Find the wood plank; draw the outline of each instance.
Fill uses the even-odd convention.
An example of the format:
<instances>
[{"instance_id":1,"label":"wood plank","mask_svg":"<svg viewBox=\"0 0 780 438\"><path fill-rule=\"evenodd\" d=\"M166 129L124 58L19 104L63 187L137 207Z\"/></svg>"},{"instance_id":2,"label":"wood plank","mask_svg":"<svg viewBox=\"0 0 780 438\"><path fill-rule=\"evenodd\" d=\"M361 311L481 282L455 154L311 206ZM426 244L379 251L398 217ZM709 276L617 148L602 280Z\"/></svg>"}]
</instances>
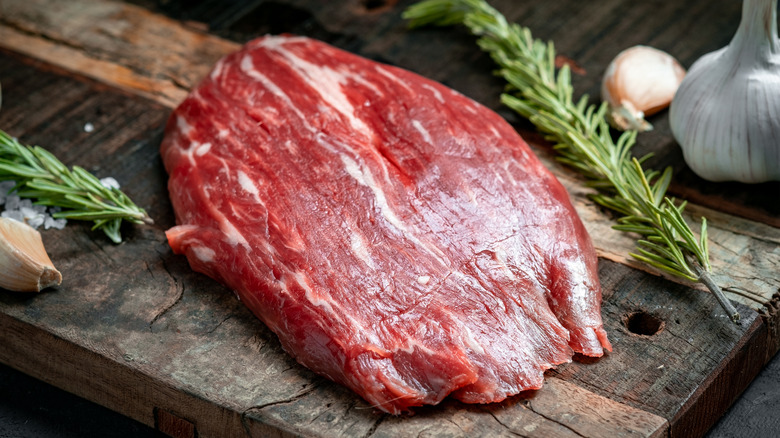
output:
<instances>
[{"instance_id":1,"label":"wood plank","mask_svg":"<svg viewBox=\"0 0 780 438\"><path fill-rule=\"evenodd\" d=\"M101 350L106 344L81 345L66 336L62 337L54 331L33 326L0 313L0 325L4 348L0 350L0 360L36 378L88 399L166 432L172 429L160 429L160 424L155 422L156 412L160 410L171 413L181 413L191 418L208 418L208 421L199 421L197 425L201 437L220 437L227 431L234 432L234 436L240 434L243 429L240 412L216 404L213 400L200 398L189 393L176 383L163 381L158 373L143 372L136 367L125 366L124 362L133 361L128 356L118 355L116 351ZM75 332L69 334L75 337Z\"/></svg>"},{"instance_id":2,"label":"wood plank","mask_svg":"<svg viewBox=\"0 0 780 438\"><path fill-rule=\"evenodd\" d=\"M174 106L221 55L237 48L236 44L192 30L179 23L132 5L105 1L98 7L88 0L57 2L51 0L1 1L0 45L90 76L110 84L154 99L167 106ZM371 28L365 29L366 8L349 7L336 19L332 8L315 8L308 2L300 0L291 3L309 9L312 15L328 23L339 22L343 33L364 32L364 54L403 66L444 82L498 109L499 80L487 80L489 69L485 65L472 66L459 61L465 52L480 57L469 37L461 38L460 44L452 44L451 38L440 31L424 30L416 34L399 28L396 15L369 15ZM697 223L702 213L708 217L710 226L711 256L715 278L731 299L759 310L780 290L780 274L775 267L780 261L780 252L774 250L780 239L780 229L775 225L765 226L749 220L729 214L691 204L686 218ZM571 172L555 163L547 147L527 126L520 130L567 188L593 239L600 256L644 270L650 270L626 255L634 249L634 238L611 229L611 218L587 198L588 192ZM577 55L585 71L597 71L608 62L611 55L573 46L591 41L586 36L594 30L587 26L573 27L575 17L591 13L587 8L567 5L560 27L573 30L556 39L560 50ZM496 2L512 19L542 23L563 12L555 8L535 8L506 5ZM631 8L613 0L593 19L595 23L610 22L619 14L630 11L629 23L641 18L641 8ZM598 86L599 73L575 78L575 86L589 91ZM668 124L657 118L658 130L646 139L651 143L669 140ZM750 193L763 193L762 208L779 205L773 198L779 191L767 191L762 188ZM703 43L697 39L694 44L674 48L684 56L693 57ZM680 7L668 6L660 11L679 22ZM709 36L716 31L711 24L698 30ZM658 149L641 139L637 149ZM399 50L401 43L420 50ZM722 199L712 199L707 203L722 206ZM539 38L551 37L543 26ZM171 53L163 58L152 54L159 52ZM659 38L659 43L670 43L668 37ZM424 60L439 58L441 62L431 63ZM751 216L766 219L757 212Z\"/></svg>"},{"instance_id":3,"label":"wood plank","mask_svg":"<svg viewBox=\"0 0 780 438\"><path fill-rule=\"evenodd\" d=\"M623 437L660 437L666 435L667 423L663 418L616 402L588 391L579 386L551 376L547 380L543 390L526 392L522 397L516 397L499 404L489 405L467 405L448 400L436 409L421 409L412 417L378 416L369 429L356 430L352 412L357 409L351 401L344 402L345 397L328 397L318 392L280 404L255 408L250 411L249 416L258 420L254 425L259 430L268 424L297 422L300 426L294 432L307 436L317 429L307 424L318 424L321 430L334 431L334 426L343 428L333 436L369 436L374 437L423 436L427 433L437 436L498 437L518 436L533 437L580 437L584 436Z\"/></svg>"},{"instance_id":4,"label":"wood plank","mask_svg":"<svg viewBox=\"0 0 780 438\"><path fill-rule=\"evenodd\" d=\"M547 147L528 131L523 131L568 187L602 255L600 273L605 293L604 317L616 351L597 362L581 358L552 372L545 388L496 405L470 406L447 400L442 406L420 409L414 417L388 417L375 410L347 390L307 371L284 354L275 338L223 287L190 271L183 258L172 256L162 233L173 221L165 189L165 176L157 152L164 120L186 86L158 87L162 84L184 84L189 79L164 59L154 60L155 76L128 39L126 53L116 49L113 41L99 36L106 23L177 27L168 43L191 53L175 58L206 74L213 51L204 57L186 41L197 39L206 46L215 39L138 8L104 1L68 3L83 6L77 19L43 1L15 2L0 0L0 31L31 39L0 39L15 52L52 62L56 67L0 52L0 74L5 96L0 126L26 141L43 144L69 163L78 163L101 176L114 175L157 222L154 227L128 227L126 244L115 246L85 226L71 225L63 232L44 232L46 246L67 277L61 289L34 296L0 293L0 332L6 349L0 351L0 360L149 424L188 434L190 424L198 437L223 434L284 435L382 436L433 431L456 436L484 433L550 436L613 436L618 432L640 436L702 434L778 348L776 303L769 301L777 286L778 228L697 206L688 208L694 218L704 212L713 223L713 258L735 283L730 287L759 295L769 307L763 317L743 306L744 325L735 327L726 322L713 298L688 287L642 273L625 256L633 241L611 230L608 218L590 203L576 178L549 160ZM353 8L317 8L309 1L288 2L320 22L334 18L323 27L340 46L430 74L496 108L500 81L488 78L490 63L474 49L471 37L435 30L408 32L397 19L398 8L372 14L352 1ZM598 14L583 32L590 32L626 5L607 1L604 10L592 11L563 2L547 8L500 3L519 17L535 21L568 11ZM636 335L627 319L635 313L664 323L664 329L651 336ZM581 42L568 36L562 46L591 72L596 52L572 50ZM597 412L561 404L578 397L596 401ZM117 80L110 72L114 64L147 80ZM84 59L74 64L51 55L81 53ZM112 87L66 73L58 68L79 71ZM546 30L568 28L572 18L561 18ZM96 126L90 134L82 128L88 121ZM662 16L679 10L664 5ZM79 29L78 36L66 31L71 25ZM39 20L48 26L24 23ZM444 67L433 59L449 60Z\"/></svg>"},{"instance_id":5,"label":"wood plank","mask_svg":"<svg viewBox=\"0 0 780 438\"><path fill-rule=\"evenodd\" d=\"M73 2L41 1L26 2L2 0L0 5L0 40L3 46L69 70L78 72L126 90L130 90L169 106L176 106L220 57L239 48L237 44L183 27L180 23L125 3L78 1Z\"/></svg>"}]
</instances>

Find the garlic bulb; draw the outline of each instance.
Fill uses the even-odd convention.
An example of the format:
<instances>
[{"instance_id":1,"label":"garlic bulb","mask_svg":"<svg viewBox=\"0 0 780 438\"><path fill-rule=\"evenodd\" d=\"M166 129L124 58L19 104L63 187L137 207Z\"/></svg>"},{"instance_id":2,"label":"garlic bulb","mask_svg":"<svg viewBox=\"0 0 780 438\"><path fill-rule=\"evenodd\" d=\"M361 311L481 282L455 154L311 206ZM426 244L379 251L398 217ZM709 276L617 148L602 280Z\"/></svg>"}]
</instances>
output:
<instances>
[{"instance_id":1,"label":"garlic bulb","mask_svg":"<svg viewBox=\"0 0 780 438\"><path fill-rule=\"evenodd\" d=\"M685 70L674 57L658 49L641 45L622 50L608 66L602 81L602 99L609 104L609 116L611 124L618 129L645 131L653 128L644 118L661 110L668 106L685 75Z\"/></svg>"},{"instance_id":2,"label":"garlic bulb","mask_svg":"<svg viewBox=\"0 0 780 438\"><path fill-rule=\"evenodd\" d=\"M37 292L45 288L61 284L62 278L60 272L54 267L44 248L39 232L28 225L9 218L0 217L0 287L10 290L21 292Z\"/></svg>"},{"instance_id":3,"label":"garlic bulb","mask_svg":"<svg viewBox=\"0 0 780 438\"><path fill-rule=\"evenodd\" d=\"M713 181L733 180L751 183L780 180L780 42L777 37L777 0L744 0L741 20L738 30L728 46L704 56L694 63L672 102L670 110L670 125L673 135L682 148L686 162L693 171L703 178Z\"/></svg>"}]
</instances>

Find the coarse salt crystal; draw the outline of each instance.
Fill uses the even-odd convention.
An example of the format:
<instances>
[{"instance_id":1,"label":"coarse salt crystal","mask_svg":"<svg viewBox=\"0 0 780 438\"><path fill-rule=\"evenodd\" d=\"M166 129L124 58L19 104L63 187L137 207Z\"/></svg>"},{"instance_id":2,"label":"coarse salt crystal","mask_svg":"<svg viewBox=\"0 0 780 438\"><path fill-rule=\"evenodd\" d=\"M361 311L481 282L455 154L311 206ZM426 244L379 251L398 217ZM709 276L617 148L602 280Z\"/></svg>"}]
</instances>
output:
<instances>
[{"instance_id":1,"label":"coarse salt crystal","mask_svg":"<svg viewBox=\"0 0 780 438\"><path fill-rule=\"evenodd\" d=\"M119 189L120 185L116 179L112 177L108 177L100 179L100 183L105 187L109 189Z\"/></svg>"},{"instance_id":2,"label":"coarse salt crystal","mask_svg":"<svg viewBox=\"0 0 780 438\"><path fill-rule=\"evenodd\" d=\"M7 197L9 196L8 192L13 188L15 184L14 181L3 181L1 182L0 183L0 205L3 205L6 201Z\"/></svg>"},{"instance_id":3,"label":"coarse salt crystal","mask_svg":"<svg viewBox=\"0 0 780 438\"><path fill-rule=\"evenodd\" d=\"M41 213L39 213L34 209L30 207L24 206L20 208L20 210L23 214L25 218L31 218L39 215Z\"/></svg>"},{"instance_id":4,"label":"coarse salt crystal","mask_svg":"<svg viewBox=\"0 0 780 438\"><path fill-rule=\"evenodd\" d=\"M7 210L0 213L0 217L1 216L5 218L9 218L20 222L25 222L24 217L22 212L18 210Z\"/></svg>"},{"instance_id":5,"label":"coarse salt crystal","mask_svg":"<svg viewBox=\"0 0 780 438\"><path fill-rule=\"evenodd\" d=\"M45 219L46 218L42 215L38 215L30 218L26 218L26 223L33 228L37 229L40 226L44 223Z\"/></svg>"},{"instance_id":6,"label":"coarse salt crystal","mask_svg":"<svg viewBox=\"0 0 780 438\"><path fill-rule=\"evenodd\" d=\"M63 218L55 219L50 216L46 216L43 223L44 229L48 229L52 228L57 229L63 229L68 221Z\"/></svg>"},{"instance_id":7,"label":"coarse salt crystal","mask_svg":"<svg viewBox=\"0 0 780 438\"><path fill-rule=\"evenodd\" d=\"M63 218L55 219L52 215L60 212L61 208L56 206L48 207L44 205L34 204L31 199L23 199L14 194L7 194L17 184L13 181L2 181L0 184L0 206L5 210L0 212L0 216L13 219L27 224L34 228L42 226L46 229L63 229L67 223L67 219Z\"/></svg>"},{"instance_id":8,"label":"coarse salt crystal","mask_svg":"<svg viewBox=\"0 0 780 438\"><path fill-rule=\"evenodd\" d=\"M16 195L8 195L6 199L5 205L5 209L8 210L18 210L20 207L20 203L21 199Z\"/></svg>"}]
</instances>

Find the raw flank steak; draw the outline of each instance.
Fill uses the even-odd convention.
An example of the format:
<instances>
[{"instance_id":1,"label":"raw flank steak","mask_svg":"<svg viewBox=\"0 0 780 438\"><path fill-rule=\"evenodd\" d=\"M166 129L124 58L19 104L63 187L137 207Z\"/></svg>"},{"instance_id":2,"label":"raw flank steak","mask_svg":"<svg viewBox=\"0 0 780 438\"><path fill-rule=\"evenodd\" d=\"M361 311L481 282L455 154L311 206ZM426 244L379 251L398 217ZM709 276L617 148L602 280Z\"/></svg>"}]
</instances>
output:
<instances>
[{"instance_id":1,"label":"raw flank steak","mask_svg":"<svg viewBox=\"0 0 780 438\"><path fill-rule=\"evenodd\" d=\"M544 370L571 360L574 351L596 357L611 349L600 315L601 294L597 273L597 259L592 244L563 187L540 162L513 128L497 114L447 87L404 70L380 64L304 37L268 36L250 42L241 50L225 57L172 114L160 152L170 177L169 189L178 225L166 232L173 251L186 255L192 268L225 283L278 336L285 350L308 368L354 390L373 405L395 415L422 404L436 404L449 395L468 403L496 402L527 389L541 388Z\"/></svg>"}]
</instances>

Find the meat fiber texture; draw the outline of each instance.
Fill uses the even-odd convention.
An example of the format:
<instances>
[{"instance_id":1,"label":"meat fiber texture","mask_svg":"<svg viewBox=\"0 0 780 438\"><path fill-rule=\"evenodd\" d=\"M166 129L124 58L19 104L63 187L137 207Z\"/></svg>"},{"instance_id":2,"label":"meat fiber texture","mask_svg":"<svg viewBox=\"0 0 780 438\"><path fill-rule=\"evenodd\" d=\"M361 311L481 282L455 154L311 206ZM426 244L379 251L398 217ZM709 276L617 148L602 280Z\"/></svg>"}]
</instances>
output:
<instances>
[{"instance_id":1,"label":"meat fiber texture","mask_svg":"<svg viewBox=\"0 0 780 438\"><path fill-rule=\"evenodd\" d=\"M404 70L368 60L309 38L271 35L250 42L242 50L224 57L170 117L161 150L178 225L166 232L173 251L186 255L192 268L226 284L279 338L284 349L306 367L354 390L374 406L396 415L414 406L438 403L448 395L467 403L497 402L522 391L542 387L544 371L572 359L573 351L596 357L611 349L600 315L601 295L593 246L565 191L510 125L497 114L453 90Z\"/></svg>"}]
</instances>

